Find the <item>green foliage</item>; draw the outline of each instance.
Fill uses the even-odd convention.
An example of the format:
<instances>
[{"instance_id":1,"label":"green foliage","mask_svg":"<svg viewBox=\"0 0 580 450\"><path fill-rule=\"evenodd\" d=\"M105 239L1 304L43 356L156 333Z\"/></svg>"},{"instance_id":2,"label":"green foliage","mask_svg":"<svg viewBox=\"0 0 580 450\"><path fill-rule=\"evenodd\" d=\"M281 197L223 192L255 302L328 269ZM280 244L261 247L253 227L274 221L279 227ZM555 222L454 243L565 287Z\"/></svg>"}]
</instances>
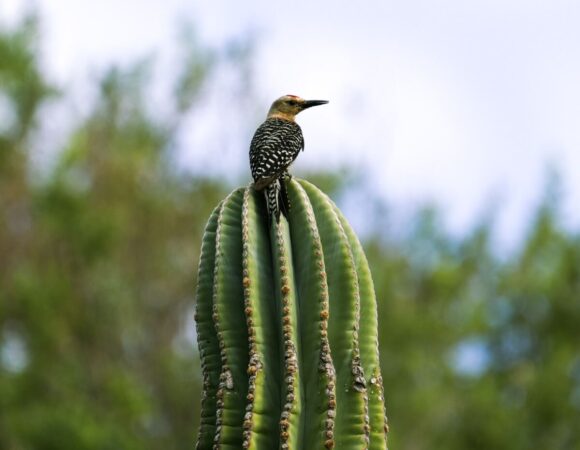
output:
<instances>
[{"instance_id":1,"label":"green foliage","mask_svg":"<svg viewBox=\"0 0 580 450\"><path fill-rule=\"evenodd\" d=\"M0 29L0 98L5 101L2 120L0 127L0 149L11 144L17 143L25 137L33 126L38 108L43 101L53 92L45 81L38 66L37 33L37 19L33 16L26 18L19 28L13 32L3 33ZM6 152L0 151L0 157L4 156Z\"/></svg>"},{"instance_id":2,"label":"green foliage","mask_svg":"<svg viewBox=\"0 0 580 450\"><path fill-rule=\"evenodd\" d=\"M204 86L214 78L217 58L213 51L188 43L188 59L170 91L178 97L168 106L172 114L162 115L147 102L150 86L147 63L112 69L100 78L98 99L85 116L72 120L72 130L55 159L37 178L39 124L51 120L48 107L61 101L39 64L37 23L32 17L13 30L0 29L0 449L184 449L193 447L198 426L201 372L192 332L196 271L205 220L229 188L218 182L174 171L171 151L180 122L189 107L199 105ZM394 240L387 230L374 228L364 243L377 290L382 370L390 425L390 449L580 449L580 326L580 236L561 227L557 200L549 195L531 222L518 252L499 258L491 241L491 226L484 224L463 239L446 233L435 210L418 213L404 235ZM321 176L323 189L339 200L344 190L343 177ZM481 364L465 365L465 356L475 352ZM356 180L350 182L348 193L359 189ZM372 198L375 211L385 207Z\"/></svg>"},{"instance_id":3,"label":"green foliage","mask_svg":"<svg viewBox=\"0 0 580 450\"><path fill-rule=\"evenodd\" d=\"M2 59L2 94L10 99L9 107L16 112L18 126L10 128L3 136L0 188L3 219L0 226L1 277L0 306L0 342L3 364L0 368L0 448L66 449L117 448L130 449L187 448L194 439L199 366L193 344L185 340L186 327L190 326L193 307L193 277L203 225L213 203L224 194L223 187L213 181L176 174L171 167L171 125L147 111L144 100L148 89L147 67L142 64L128 69L112 69L101 80L99 99L86 119L79 121L45 181L31 180L32 145L35 119L49 89L35 89L48 84L39 74L33 42L23 38L33 34L27 22L21 30L0 34L0 48L12 51L12 59ZM15 345L23 349L25 361L13 365ZM35 106L23 116L21 104ZM17 87L24 83L32 89Z\"/></svg>"},{"instance_id":4,"label":"green foliage","mask_svg":"<svg viewBox=\"0 0 580 450\"><path fill-rule=\"evenodd\" d=\"M489 226L484 226L462 240L446 235L432 210L420 215L405 241L386 244L378 239L369 244L368 255L377 283L381 329L380 340L384 379L391 429L390 446L395 448L431 449L435 448L460 449L530 449L535 448L580 449L580 430L573 424L580 423L580 354L578 350L580 307L578 296L580 289L580 239L559 226L557 202L551 197L540 208L520 251L500 260L491 249ZM466 358L465 349L475 353L476 360L471 367L462 367L461 357Z\"/></svg>"}]
</instances>

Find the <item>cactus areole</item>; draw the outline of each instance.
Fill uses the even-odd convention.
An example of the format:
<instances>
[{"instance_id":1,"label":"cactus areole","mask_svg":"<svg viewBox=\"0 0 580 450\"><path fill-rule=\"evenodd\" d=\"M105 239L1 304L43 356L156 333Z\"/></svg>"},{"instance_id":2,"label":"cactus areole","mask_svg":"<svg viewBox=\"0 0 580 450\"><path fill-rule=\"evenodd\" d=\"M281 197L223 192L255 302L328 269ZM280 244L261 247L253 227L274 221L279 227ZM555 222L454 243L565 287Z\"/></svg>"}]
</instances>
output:
<instances>
[{"instance_id":1,"label":"cactus areole","mask_svg":"<svg viewBox=\"0 0 580 450\"><path fill-rule=\"evenodd\" d=\"M290 205L288 220L268 221L263 195L250 187L237 189L227 196L211 214L203 238L198 277L196 313L198 341L203 373L203 391L197 449L361 449L387 449L387 428L378 350L376 298L370 272L362 247L345 218L331 200L312 184L295 178L287 182Z\"/></svg>"}]
</instances>

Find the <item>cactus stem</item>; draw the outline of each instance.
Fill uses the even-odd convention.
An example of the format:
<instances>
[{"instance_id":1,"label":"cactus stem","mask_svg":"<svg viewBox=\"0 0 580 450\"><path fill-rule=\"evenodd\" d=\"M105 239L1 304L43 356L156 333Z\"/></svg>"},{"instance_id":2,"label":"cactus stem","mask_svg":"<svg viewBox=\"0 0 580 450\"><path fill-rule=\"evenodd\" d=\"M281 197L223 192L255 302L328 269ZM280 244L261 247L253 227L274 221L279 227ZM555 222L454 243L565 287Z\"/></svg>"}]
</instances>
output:
<instances>
[{"instance_id":1,"label":"cactus stem","mask_svg":"<svg viewBox=\"0 0 580 450\"><path fill-rule=\"evenodd\" d=\"M378 355L376 299L368 265L360 244L346 220L327 196L307 182L293 179L287 182L287 191L292 207L279 223L266 220L266 210L262 194L249 187L233 191L212 214L203 238L195 314L203 375L202 412L197 450L270 449L348 448L386 450L387 419L384 410L384 393Z\"/></svg>"}]
</instances>

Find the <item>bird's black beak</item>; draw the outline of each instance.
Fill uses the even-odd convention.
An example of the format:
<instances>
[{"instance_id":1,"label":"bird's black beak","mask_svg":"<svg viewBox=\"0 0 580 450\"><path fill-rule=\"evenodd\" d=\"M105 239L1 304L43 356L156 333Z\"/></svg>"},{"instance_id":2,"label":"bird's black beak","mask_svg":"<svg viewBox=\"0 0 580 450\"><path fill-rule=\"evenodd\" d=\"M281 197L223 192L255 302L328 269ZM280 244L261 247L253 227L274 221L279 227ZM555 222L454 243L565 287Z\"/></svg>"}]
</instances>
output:
<instances>
[{"instance_id":1,"label":"bird's black beak","mask_svg":"<svg viewBox=\"0 0 580 450\"><path fill-rule=\"evenodd\" d=\"M328 101L324 100L305 100L303 104L302 109L306 109L315 106L323 105L329 103Z\"/></svg>"}]
</instances>

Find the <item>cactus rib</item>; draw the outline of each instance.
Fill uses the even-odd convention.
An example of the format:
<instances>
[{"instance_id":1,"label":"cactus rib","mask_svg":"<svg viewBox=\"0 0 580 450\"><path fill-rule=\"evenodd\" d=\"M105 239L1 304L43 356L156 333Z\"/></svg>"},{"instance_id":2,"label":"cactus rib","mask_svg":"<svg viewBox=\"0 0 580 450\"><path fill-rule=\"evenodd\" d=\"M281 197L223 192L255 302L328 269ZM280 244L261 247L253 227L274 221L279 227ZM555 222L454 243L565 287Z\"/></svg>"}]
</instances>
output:
<instances>
[{"instance_id":1,"label":"cactus rib","mask_svg":"<svg viewBox=\"0 0 580 450\"><path fill-rule=\"evenodd\" d=\"M275 279L278 297L278 302L281 306L282 352L284 364L283 370L282 411L280 418L280 448L284 450L292 448L298 448L301 437L301 425L300 421L302 405L304 399L303 388L300 382L299 366L300 350L297 339L299 335L297 306L291 250L289 246L289 232L287 222L283 221L279 223L273 222L271 230L273 261L275 269Z\"/></svg>"},{"instance_id":2,"label":"cactus rib","mask_svg":"<svg viewBox=\"0 0 580 450\"><path fill-rule=\"evenodd\" d=\"M195 318L197 325L197 336L203 376L203 389L200 426L196 447L198 449L203 449L211 447L214 438L216 425L216 412L215 405L221 367L220 354L217 336L212 317L213 275L213 269L215 262L215 250L217 222L223 203L220 203L213 211L204 232L200 257L197 286Z\"/></svg>"},{"instance_id":3,"label":"cactus rib","mask_svg":"<svg viewBox=\"0 0 580 450\"><path fill-rule=\"evenodd\" d=\"M361 303L360 336L361 361L364 371L367 375L367 384L369 392L369 414L371 431L369 449L386 450L386 439L388 431L388 426L385 408L384 389L380 369L378 339L376 333L378 326L377 310L375 298L375 292L370 269L361 244L354 232L344 217L340 213L335 204L335 210L340 219L352 249L358 278Z\"/></svg>"},{"instance_id":4,"label":"cactus rib","mask_svg":"<svg viewBox=\"0 0 580 450\"><path fill-rule=\"evenodd\" d=\"M248 338L247 329L239 325L245 321L243 306L242 267L240 263L242 251L241 208L242 189L238 189L226 198L219 215L216 236L216 253L214 274L213 317L220 347L222 367L217 395L216 430L214 441L214 449L239 449L242 444L242 424L244 416L247 393L247 385L246 372L248 364L247 342Z\"/></svg>"},{"instance_id":5,"label":"cactus rib","mask_svg":"<svg viewBox=\"0 0 580 450\"><path fill-rule=\"evenodd\" d=\"M249 379L246 410L244 422L244 432L243 448L277 448L279 444L278 421L281 411L280 396L280 348L271 344L279 341L277 324L271 318L277 315L276 303L272 301L274 297L274 290L268 233L262 218L265 213L249 187L244 190L242 213L242 229L243 251L242 257L245 315L248 332L249 354L249 363L247 371Z\"/></svg>"}]
</instances>

